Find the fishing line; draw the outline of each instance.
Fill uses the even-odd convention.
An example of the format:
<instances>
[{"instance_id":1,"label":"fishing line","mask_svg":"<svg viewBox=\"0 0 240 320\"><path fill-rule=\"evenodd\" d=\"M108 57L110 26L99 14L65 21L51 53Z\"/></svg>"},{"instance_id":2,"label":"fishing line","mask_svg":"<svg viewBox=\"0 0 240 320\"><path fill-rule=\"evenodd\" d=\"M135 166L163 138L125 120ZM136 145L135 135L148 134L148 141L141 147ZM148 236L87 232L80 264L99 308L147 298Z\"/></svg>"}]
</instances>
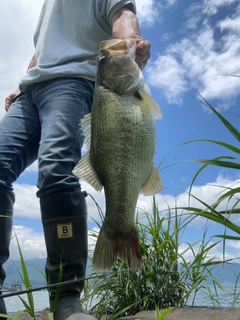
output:
<instances>
[{"instance_id":1,"label":"fishing line","mask_svg":"<svg viewBox=\"0 0 240 320\"><path fill-rule=\"evenodd\" d=\"M100 217L102 222L103 222L104 218L104 215L102 210L100 206L91 194L90 195L87 191L83 191L83 193L85 197L89 195L94 202L96 206Z\"/></svg>"},{"instance_id":2,"label":"fishing line","mask_svg":"<svg viewBox=\"0 0 240 320\"><path fill-rule=\"evenodd\" d=\"M23 294L30 293L38 291L40 291L52 288L56 288L62 286L63 286L74 283L92 279L96 278L100 278L105 276L109 276L113 275L117 273L123 273L128 271L127 268L126 270L114 271L101 274L87 276L85 277L76 277L70 280L65 281L63 282L59 282L55 284L52 284L34 288L31 287L27 289L18 291L16 292L12 292L0 295L0 298L6 298L14 296L22 295Z\"/></svg>"}]
</instances>

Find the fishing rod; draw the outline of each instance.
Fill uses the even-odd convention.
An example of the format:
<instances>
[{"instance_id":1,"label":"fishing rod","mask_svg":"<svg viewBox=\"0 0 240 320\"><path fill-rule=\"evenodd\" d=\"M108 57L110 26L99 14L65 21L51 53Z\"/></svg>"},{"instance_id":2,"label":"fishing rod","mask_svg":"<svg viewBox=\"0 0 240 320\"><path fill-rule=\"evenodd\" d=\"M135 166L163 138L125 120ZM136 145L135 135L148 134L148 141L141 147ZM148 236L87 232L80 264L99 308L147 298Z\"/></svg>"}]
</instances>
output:
<instances>
[{"instance_id":1,"label":"fishing rod","mask_svg":"<svg viewBox=\"0 0 240 320\"><path fill-rule=\"evenodd\" d=\"M20 290L16 292L14 292L3 294L0 297L2 298L6 298L18 295L35 292L57 287L63 286L74 283L92 279L96 278L100 278L100 277L113 275L117 273L127 272L128 270L127 268L126 270L116 271L114 271L102 274L103 275L92 275L85 277L76 277L70 280L65 281L63 282L59 282L55 284L52 284L34 288L32 287L29 288L24 290Z\"/></svg>"}]
</instances>

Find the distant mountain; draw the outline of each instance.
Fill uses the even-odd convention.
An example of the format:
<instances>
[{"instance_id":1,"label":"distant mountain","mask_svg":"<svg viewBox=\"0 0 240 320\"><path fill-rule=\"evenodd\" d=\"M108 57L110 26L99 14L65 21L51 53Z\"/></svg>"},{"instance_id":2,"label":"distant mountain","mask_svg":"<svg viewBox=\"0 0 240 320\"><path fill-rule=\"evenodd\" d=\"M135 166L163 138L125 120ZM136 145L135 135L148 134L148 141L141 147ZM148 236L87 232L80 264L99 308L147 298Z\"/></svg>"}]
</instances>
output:
<instances>
[{"instance_id":1,"label":"distant mountain","mask_svg":"<svg viewBox=\"0 0 240 320\"><path fill-rule=\"evenodd\" d=\"M240 264L236 263L232 264L219 264L215 266L211 273L212 273L212 277L213 276L221 283L227 282L228 283L233 283L240 282Z\"/></svg>"},{"instance_id":2,"label":"distant mountain","mask_svg":"<svg viewBox=\"0 0 240 320\"><path fill-rule=\"evenodd\" d=\"M235 283L240 281L240 264L220 264L215 266L211 272L212 276L216 278L220 283L228 282L229 283ZM33 259L25 261L27 268L30 281L33 287L44 286L46 283L43 275L45 275L45 263L46 259ZM21 284L23 283L20 274L22 274L21 270L21 264L19 260L8 260L6 264L5 263L5 268L7 275L6 279L4 283L4 287L11 287L12 285L17 283ZM88 275L90 272L90 261L88 267Z\"/></svg>"},{"instance_id":3,"label":"distant mountain","mask_svg":"<svg viewBox=\"0 0 240 320\"><path fill-rule=\"evenodd\" d=\"M34 259L26 260L25 262L27 269L30 282L33 287L43 286L46 285L45 276L45 267L46 259L44 258L42 259ZM4 267L6 271L6 278L4 282L4 287L9 287L11 288L13 284L23 284L22 278L21 277L22 273L22 269L20 260L8 260L5 265ZM88 262L87 270L87 274L91 273L90 268L90 262Z\"/></svg>"},{"instance_id":4,"label":"distant mountain","mask_svg":"<svg viewBox=\"0 0 240 320\"><path fill-rule=\"evenodd\" d=\"M25 261L27 267L28 273L29 278L32 285L33 286L42 286L46 284L45 277L44 279L43 273L45 276L45 265L46 259L31 259ZM22 269L20 260L8 260L4 266L6 271L7 276L4 283L4 287L11 287L13 283L14 284L18 284L16 283L22 284L23 282L21 278L20 273L22 276Z\"/></svg>"}]
</instances>

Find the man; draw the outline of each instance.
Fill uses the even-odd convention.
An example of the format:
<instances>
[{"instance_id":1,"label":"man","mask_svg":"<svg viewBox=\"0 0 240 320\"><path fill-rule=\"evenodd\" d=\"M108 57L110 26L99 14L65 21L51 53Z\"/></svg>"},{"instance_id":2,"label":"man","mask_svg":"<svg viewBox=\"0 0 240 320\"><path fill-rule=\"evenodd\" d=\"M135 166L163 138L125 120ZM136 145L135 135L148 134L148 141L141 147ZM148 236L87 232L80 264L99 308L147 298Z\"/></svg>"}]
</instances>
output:
<instances>
[{"instance_id":1,"label":"man","mask_svg":"<svg viewBox=\"0 0 240 320\"><path fill-rule=\"evenodd\" d=\"M11 236L14 196L12 185L22 172L38 158L39 169L37 186L38 190L37 195L40 199L41 216L42 220L47 251L46 273L50 283L58 283L60 262L63 268L62 282L78 277L84 276L87 259L87 212L85 199L80 187L78 179L71 172L81 156L82 138L80 134L78 125L81 118L91 110L96 70L97 57L100 42L107 39L133 37L137 42L136 61L141 69L145 66L150 56L150 43L140 37L140 33L134 0L45 0L34 37L35 53L30 63L26 74L21 80L19 89L6 98L5 108L8 112L0 124L0 217L0 260L0 288L5 278L4 263L9 258L9 245ZM50 289L50 302L55 320L91 318L83 313L79 300L84 282L74 282L61 288L60 297L53 311L53 302L57 296L56 289ZM6 313L4 301L0 298L0 313Z\"/></svg>"}]
</instances>

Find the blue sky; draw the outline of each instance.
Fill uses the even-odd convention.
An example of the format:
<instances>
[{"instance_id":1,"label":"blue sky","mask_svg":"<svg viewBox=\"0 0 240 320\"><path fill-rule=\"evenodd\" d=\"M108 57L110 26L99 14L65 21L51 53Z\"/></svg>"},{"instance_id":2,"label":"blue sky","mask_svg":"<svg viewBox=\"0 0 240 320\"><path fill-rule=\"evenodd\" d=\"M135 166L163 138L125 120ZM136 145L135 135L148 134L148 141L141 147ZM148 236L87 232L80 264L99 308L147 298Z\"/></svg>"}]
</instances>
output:
<instances>
[{"instance_id":1,"label":"blue sky","mask_svg":"<svg viewBox=\"0 0 240 320\"><path fill-rule=\"evenodd\" d=\"M200 165L187 160L203 158L211 158L224 154L221 148L210 144L196 143L178 146L184 142L196 139L215 139L237 145L235 141L214 114L210 113L199 101L199 93L212 104L222 108L222 114L238 128L240 119L232 114L238 113L240 81L238 77L230 77L229 75L240 75L240 26L240 0L200 0L195 2L188 0L136 0L142 35L152 43L152 56L144 71L144 75L151 89L153 97L161 107L164 119L157 121L157 153L154 161L160 168L164 188L157 197L159 210L166 210L166 201L172 208L177 200L178 206L187 205L187 191L194 175ZM0 110L0 120L4 115L4 98L18 86L18 82L24 73L33 54L32 38L43 0L2 0L0 4L0 18L4 26L0 33L0 68L1 72L0 99L2 106ZM35 195L36 191L37 167L36 163L25 171L15 184L16 199L14 224L25 258L46 257L38 201ZM213 203L221 190L215 185L232 186L240 183L239 173L235 171L211 167L202 173L197 180L193 190L195 195L208 203ZM200 217L187 227L182 237L181 249L185 248L185 241L192 243L201 239L206 221ZM238 243L228 242L227 257L240 257L240 247ZM97 193L83 181L83 188L93 195L104 210L104 195ZM140 196L138 206L150 212L152 198ZM88 199L89 215L97 219L97 211L92 201ZM210 222L208 236L223 231L215 224ZM16 244L12 240L11 249L11 259L18 258ZM222 249L220 245L210 253L221 258ZM89 218L89 227L93 229L94 225ZM239 221L239 217L235 217L235 222Z\"/></svg>"}]
</instances>

